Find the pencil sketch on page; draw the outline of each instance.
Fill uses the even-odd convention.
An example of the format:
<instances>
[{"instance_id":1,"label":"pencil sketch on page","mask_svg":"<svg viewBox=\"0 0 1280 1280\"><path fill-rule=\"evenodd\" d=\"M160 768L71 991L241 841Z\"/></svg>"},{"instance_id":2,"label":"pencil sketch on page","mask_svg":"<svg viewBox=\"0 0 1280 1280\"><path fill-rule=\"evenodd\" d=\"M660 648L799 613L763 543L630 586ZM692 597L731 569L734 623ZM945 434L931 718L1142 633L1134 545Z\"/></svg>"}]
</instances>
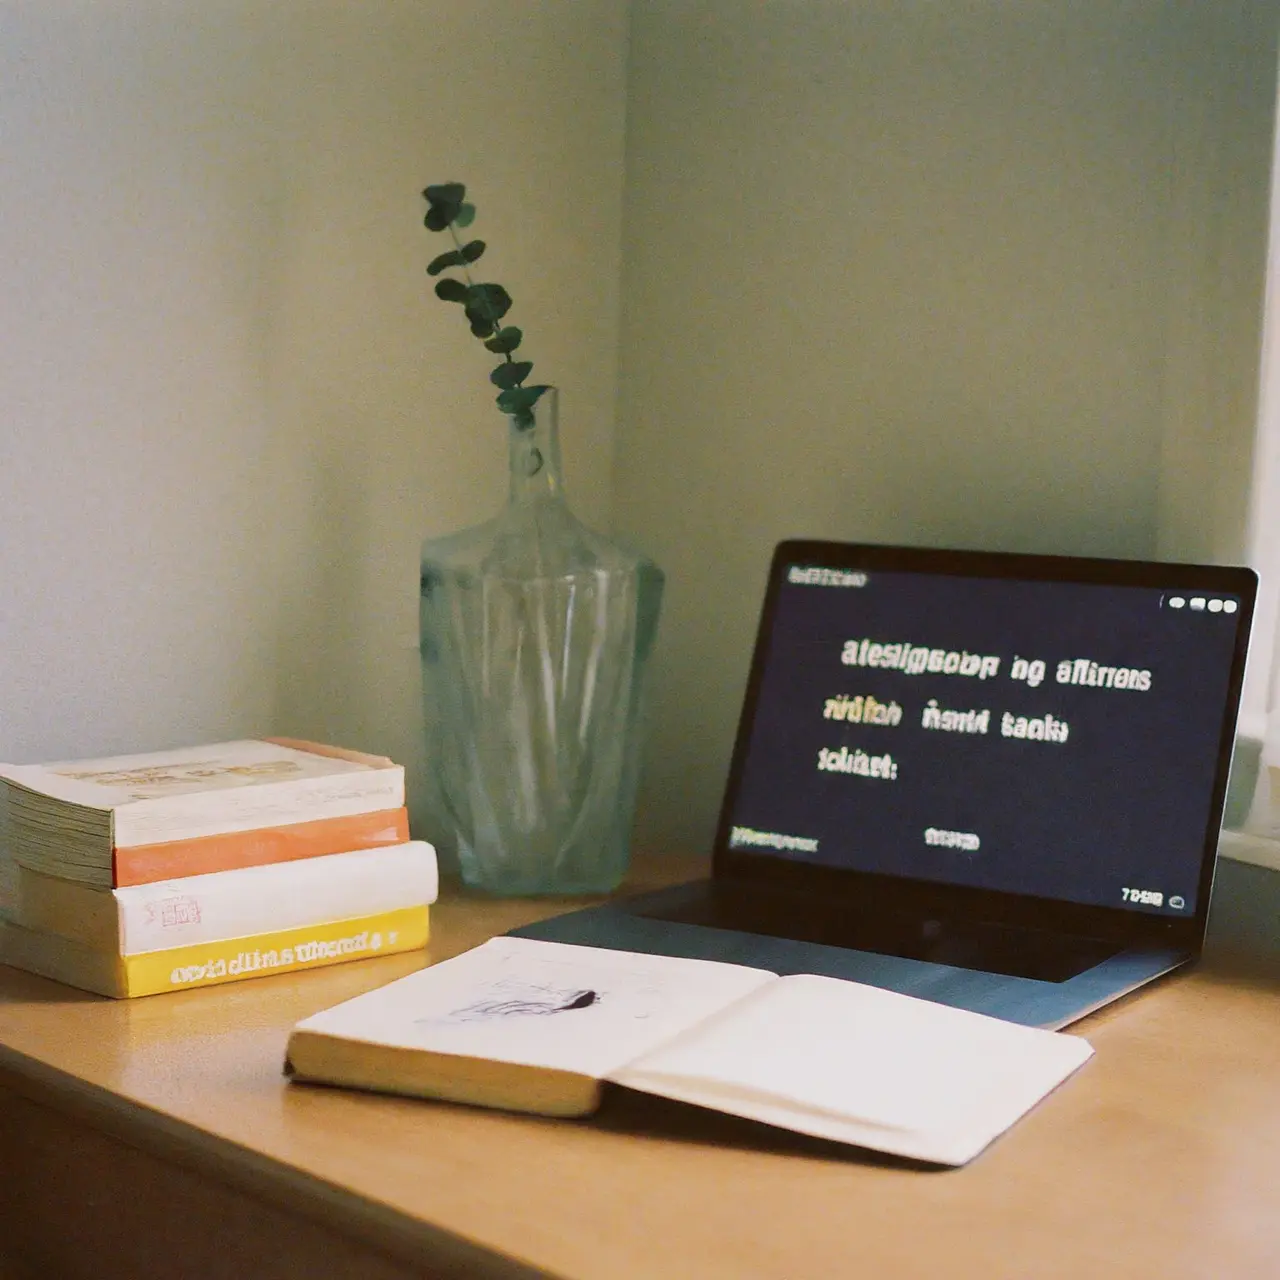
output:
<instances>
[{"instance_id":1,"label":"pencil sketch on page","mask_svg":"<svg viewBox=\"0 0 1280 1280\"><path fill-rule=\"evenodd\" d=\"M535 1016L547 1016L591 1007L601 999L600 992L587 988L561 987L515 979L500 979L466 1004L437 1017L417 1020L421 1022L453 1024Z\"/></svg>"},{"instance_id":2,"label":"pencil sketch on page","mask_svg":"<svg viewBox=\"0 0 1280 1280\"><path fill-rule=\"evenodd\" d=\"M640 1020L652 1017L663 1005L662 991L645 975L615 969L590 975L595 985L585 985L580 965L543 961L531 965L527 958L504 957L503 969L516 970L487 981L479 990L471 988L464 1002L414 1020L417 1026L453 1026L575 1013L587 1010Z\"/></svg>"}]
</instances>

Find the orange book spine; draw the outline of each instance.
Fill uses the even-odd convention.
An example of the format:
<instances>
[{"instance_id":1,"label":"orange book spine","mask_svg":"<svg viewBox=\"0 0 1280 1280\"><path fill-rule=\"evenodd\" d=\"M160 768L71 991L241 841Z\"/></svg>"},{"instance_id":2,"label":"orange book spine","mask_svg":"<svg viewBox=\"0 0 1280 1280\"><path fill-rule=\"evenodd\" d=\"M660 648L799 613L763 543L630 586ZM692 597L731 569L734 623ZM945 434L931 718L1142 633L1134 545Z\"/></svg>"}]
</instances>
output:
<instances>
[{"instance_id":1,"label":"orange book spine","mask_svg":"<svg viewBox=\"0 0 1280 1280\"><path fill-rule=\"evenodd\" d=\"M331 854L403 843L409 839L407 808L394 809L171 842L116 848L113 852L113 885L117 888L191 876L290 861Z\"/></svg>"}]
</instances>

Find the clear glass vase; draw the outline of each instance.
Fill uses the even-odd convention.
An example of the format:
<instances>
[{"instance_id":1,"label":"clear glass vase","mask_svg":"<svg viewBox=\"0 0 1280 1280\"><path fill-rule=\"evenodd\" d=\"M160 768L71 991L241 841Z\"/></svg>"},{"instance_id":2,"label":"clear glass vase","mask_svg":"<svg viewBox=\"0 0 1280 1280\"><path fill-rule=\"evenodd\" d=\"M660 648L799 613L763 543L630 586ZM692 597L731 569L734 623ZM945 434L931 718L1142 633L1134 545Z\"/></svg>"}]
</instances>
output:
<instances>
[{"instance_id":1,"label":"clear glass vase","mask_svg":"<svg viewBox=\"0 0 1280 1280\"><path fill-rule=\"evenodd\" d=\"M645 672L658 624L664 576L652 561L586 528L570 513L561 488L557 390L550 387L536 403L531 426L509 419L510 493L499 517L475 528L422 544L420 632L428 770L437 809L451 830L464 883L490 893L509 896L609 892L625 873L639 772L641 711Z\"/></svg>"}]
</instances>

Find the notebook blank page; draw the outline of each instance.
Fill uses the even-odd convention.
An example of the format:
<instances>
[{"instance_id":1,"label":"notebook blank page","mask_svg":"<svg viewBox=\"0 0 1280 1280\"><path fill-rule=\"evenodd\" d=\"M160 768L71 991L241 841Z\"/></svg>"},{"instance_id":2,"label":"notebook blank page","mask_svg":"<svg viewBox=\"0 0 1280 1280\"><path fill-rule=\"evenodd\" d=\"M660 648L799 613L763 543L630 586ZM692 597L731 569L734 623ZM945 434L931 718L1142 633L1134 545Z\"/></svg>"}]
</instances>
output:
<instances>
[{"instance_id":1,"label":"notebook blank page","mask_svg":"<svg viewBox=\"0 0 1280 1280\"><path fill-rule=\"evenodd\" d=\"M1021 1116L1092 1054L1091 1046L1079 1037L1029 1028L859 984L808 975L780 979L610 1077L621 1084L843 1141L854 1141L924 1159L961 1164Z\"/></svg>"}]
</instances>

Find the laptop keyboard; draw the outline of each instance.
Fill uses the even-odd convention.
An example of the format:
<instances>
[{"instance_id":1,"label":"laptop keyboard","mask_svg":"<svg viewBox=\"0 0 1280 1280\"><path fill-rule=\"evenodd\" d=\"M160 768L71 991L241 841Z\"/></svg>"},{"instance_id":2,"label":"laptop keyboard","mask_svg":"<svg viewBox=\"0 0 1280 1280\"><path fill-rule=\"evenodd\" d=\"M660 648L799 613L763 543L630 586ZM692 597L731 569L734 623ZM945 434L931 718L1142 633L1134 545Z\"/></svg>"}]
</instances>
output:
<instances>
[{"instance_id":1,"label":"laptop keyboard","mask_svg":"<svg viewBox=\"0 0 1280 1280\"><path fill-rule=\"evenodd\" d=\"M864 915L842 908L823 909L782 896L709 889L701 899L668 908L647 908L639 903L631 908L637 915L846 948L1055 983L1064 982L1116 954L1121 948L1103 941L990 924L909 918L881 912Z\"/></svg>"}]
</instances>

